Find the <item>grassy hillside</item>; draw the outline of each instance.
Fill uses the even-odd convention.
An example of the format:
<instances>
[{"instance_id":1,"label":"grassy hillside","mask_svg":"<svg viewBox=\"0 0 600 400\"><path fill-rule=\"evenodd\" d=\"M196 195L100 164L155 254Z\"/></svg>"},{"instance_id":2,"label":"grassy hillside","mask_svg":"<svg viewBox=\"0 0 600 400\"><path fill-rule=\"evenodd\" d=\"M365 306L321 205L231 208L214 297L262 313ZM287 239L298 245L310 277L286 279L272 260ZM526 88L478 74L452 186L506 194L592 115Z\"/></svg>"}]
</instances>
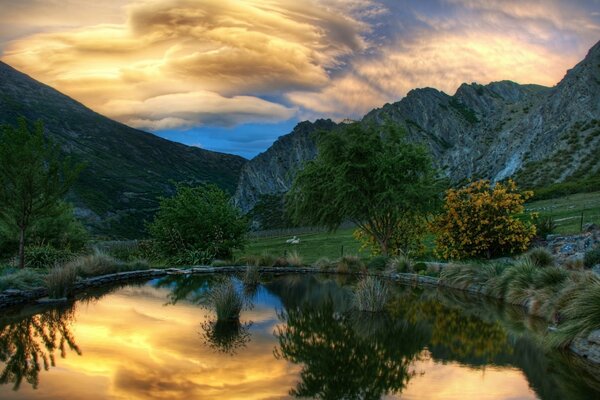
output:
<instances>
[{"instance_id":1,"label":"grassy hillside","mask_svg":"<svg viewBox=\"0 0 600 400\"><path fill-rule=\"evenodd\" d=\"M240 172L246 160L237 156L213 152L168 141L152 134L134 129L98 114L72 99L0 62L0 124L14 124L21 115L31 121L42 120L47 135L60 144L64 152L86 165L69 198L79 209L79 215L95 233L105 234L119 238L141 236L144 220L149 218L157 207L157 197L172 194L173 182L214 183L233 195Z\"/></svg>"},{"instance_id":2,"label":"grassy hillside","mask_svg":"<svg viewBox=\"0 0 600 400\"><path fill-rule=\"evenodd\" d=\"M291 230L284 235L274 235L270 237L250 239L249 243L244 252L239 252L237 256L248 255L259 255L265 253L276 255L282 255L286 252L297 251L303 258L304 262L311 263L322 257L333 259L339 258L343 247L344 254L353 254L367 257L368 253L359 253L360 244L352 237L352 229L342 229L335 233L300 233L296 234L300 239L300 244L294 245L285 243L294 234ZM572 234L580 232L582 211L584 224L591 222L600 225L600 192L593 192L570 195L555 199L541 200L532 202L526 205L528 210L538 212L542 216L552 216L558 225L556 233L565 234ZM430 257L434 239L430 237L427 241L428 252L426 258Z\"/></svg>"}]
</instances>

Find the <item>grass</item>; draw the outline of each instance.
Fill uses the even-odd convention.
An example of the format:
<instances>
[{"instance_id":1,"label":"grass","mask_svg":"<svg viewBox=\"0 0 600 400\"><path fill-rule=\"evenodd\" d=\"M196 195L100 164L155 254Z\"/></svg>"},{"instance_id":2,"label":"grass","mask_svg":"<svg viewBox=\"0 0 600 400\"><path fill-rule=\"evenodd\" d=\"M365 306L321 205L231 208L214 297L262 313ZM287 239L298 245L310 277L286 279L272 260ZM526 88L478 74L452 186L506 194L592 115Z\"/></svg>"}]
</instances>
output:
<instances>
[{"instance_id":1,"label":"grass","mask_svg":"<svg viewBox=\"0 0 600 400\"><path fill-rule=\"evenodd\" d=\"M359 254L359 250L360 244L352 236L353 229L344 229L333 233L315 233L301 234L297 235L300 239L300 243L293 245L285 242L292 236L283 236L267 238L261 238L251 239L243 252L239 252L235 255L238 257L257 254L273 254L279 256L283 256L295 252L301 257L306 264L314 264L319 258L326 257L332 259L336 259L342 256L342 247L344 254Z\"/></svg>"},{"instance_id":2,"label":"grass","mask_svg":"<svg viewBox=\"0 0 600 400\"><path fill-rule=\"evenodd\" d=\"M35 270L26 268L21 270L4 269L0 275L0 291L11 289L18 290L28 290L44 286L45 282L44 276L46 272L38 269Z\"/></svg>"},{"instance_id":3,"label":"grass","mask_svg":"<svg viewBox=\"0 0 600 400\"><path fill-rule=\"evenodd\" d=\"M63 266L56 266L50 270L46 277L46 285L48 289L48 294L50 298L61 298L69 296L72 291L73 287L77 278L78 271L74 265L69 263Z\"/></svg>"},{"instance_id":4,"label":"grass","mask_svg":"<svg viewBox=\"0 0 600 400\"><path fill-rule=\"evenodd\" d=\"M383 311L390 296L388 288L385 282L375 277L367 276L360 280L357 284L354 291L354 300L356 308L361 311L370 312L379 312Z\"/></svg>"},{"instance_id":5,"label":"grass","mask_svg":"<svg viewBox=\"0 0 600 400\"><path fill-rule=\"evenodd\" d=\"M594 192L590 193L581 193L569 195L563 197L551 199L534 201L527 204L526 210L538 212L541 218L546 217L552 217L556 223L557 227L555 233L564 234L572 234L581 232L581 215L583 211L583 223L595 223L600 225L600 192Z\"/></svg>"},{"instance_id":6,"label":"grass","mask_svg":"<svg viewBox=\"0 0 600 400\"><path fill-rule=\"evenodd\" d=\"M211 289L207 297L207 305L214 308L217 317L217 321L226 321L235 320L239 318L242 309L244 305L244 300L241 294L237 291L233 282L231 279L227 279Z\"/></svg>"},{"instance_id":7,"label":"grass","mask_svg":"<svg viewBox=\"0 0 600 400\"><path fill-rule=\"evenodd\" d=\"M256 286L260 283L261 275L258 266L252 265L254 266L248 266L243 276L242 280L244 285L247 286Z\"/></svg>"}]
</instances>

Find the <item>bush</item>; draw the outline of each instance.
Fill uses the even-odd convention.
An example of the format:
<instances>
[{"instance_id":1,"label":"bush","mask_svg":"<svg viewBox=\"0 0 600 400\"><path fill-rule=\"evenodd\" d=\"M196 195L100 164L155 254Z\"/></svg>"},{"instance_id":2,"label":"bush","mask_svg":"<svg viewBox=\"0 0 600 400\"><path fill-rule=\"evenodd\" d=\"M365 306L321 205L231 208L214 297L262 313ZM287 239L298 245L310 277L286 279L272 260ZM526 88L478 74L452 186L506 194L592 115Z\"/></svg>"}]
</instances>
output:
<instances>
[{"instance_id":1,"label":"bush","mask_svg":"<svg viewBox=\"0 0 600 400\"><path fill-rule=\"evenodd\" d=\"M291 251L293 252L288 253L286 257L286 259L288 266L295 267L302 267L303 265L303 260L301 256L295 251Z\"/></svg>"},{"instance_id":2,"label":"bush","mask_svg":"<svg viewBox=\"0 0 600 400\"><path fill-rule=\"evenodd\" d=\"M451 189L447 191L444 208L444 213L434 220L431 226L432 230L437 233L435 254L446 259L492 258L508 254L515 254L526 250L536 233L536 229L530 218L524 215L524 202L534 194L530 192L519 192L514 182L509 181L505 184L497 183L492 189L489 181L481 180L460 189Z\"/></svg>"},{"instance_id":3,"label":"bush","mask_svg":"<svg viewBox=\"0 0 600 400\"><path fill-rule=\"evenodd\" d=\"M541 247L537 247L528 251L524 256L539 267L546 267L554 265L555 262L553 254L545 248Z\"/></svg>"},{"instance_id":4,"label":"bush","mask_svg":"<svg viewBox=\"0 0 600 400\"><path fill-rule=\"evenodd\" d=\"M148 226L148 230L155 243L157 251L165 258L172 258L178 262L187 263L198 260L200 256L212 255L212 257L227 258L231 256L234 249L242 249L248 227L248 223L241 215L240 211L231 205L228 197L224 192L214 185L201 186L192 188L179 185L175 197L161 199L160 208L153 222Z\"/></svg>"},{"instance_id":5,"label":"bush","mask_svg":"<svg viewBox=\"0 0 600 400\"><path fill-rule=\"evenodd\" d=\"M418 262L413 265L413 271L416 273L424 272L428 269L427 264L426 264L423 262Z\"/></svg>"},{"instance_id":6,"label":"bush","mask_svg":"<svg viewBox=\"0 0 600 400\"><path fill-rule=\"evenodd\" d=\"M367 276L359 281L354 291L355 299L355 304L358 310L369 312L382 312L389 298L389 291L387 286L383 281L371 276Z\"/></svg>"},{"instance_id":7,"label":"bush","mask_svg":"<svg viewBox=\"0 0 600 400\"><path fill-rule=\"evenodd\" d=\"M404 255L399 255L399 256L391 258L388 263L388 266L393 270L399 273L409 273L413 271L413 261L408 257Z\"/></svg>"},{"instance_id":8,"label":"bush","mask_svg":"<svg viewBox=\"0 0 600 400\"><path fill-rule=\"evenodd\" d=\"M585 254L583 263L586 268L591 268L598 264L600 264L600 247L594 249L589 251Z\"/></svg>"},{"instance_id":9,"label":"bush","mask_svg":"<svg viewBox=\"0 0 600 400\"><path fill-rule=\"evenodd\" d=\"M381 271L385 270L386 267L389 259L389 257L383 256L376 256L372 258L371 258L368 263L367 265L368 269L372 270Z\"/></svg>"},{"instance_id":10,"label":"bush","mask_svg":"<svg viewBox=\"0 0 600 400\"><path fill-rule=\"evenodd\" d=\"M0 278L0 291L11 289L22 290L28 290L36 288L43 287L45 283L45 280L43 275L37 271L30 269L22 269L14 271L9 269L4 269Z\"/></svg>"},{"instance_id":11,"label":"bush","mask_svg":"<svg viewBox=\"0 0 600 400\"><path fill-rule=\"evenodd\" d=\"M322 270L329 270L333 268L334 264L329 258L325 257L320 257L313 265L313 266Z\"/></svg>"},{"instance_id":12,"label":"bush","mask_svg":"<svg viewBox=\"0 0 600 400\"><path fill-rule=\"evenodd\" d=\"M550 216L535 218L536 233L538 237L545 239L549 235L554 233L557 227L555 220Z\"/></svg>"},{"instance_id":13,"label":"bush","mask_svg":"<svg viewBox=\"0 0 600 400\"><path fill-rule=\"evenodd\" d=\"M342 273L355 272L364 271L365 269L364 263L360 259L359 257L355 256L348 255L342 257L337 261L336 266L336 271Z\"/></svg>"},{"instance_id":14,"label":"bush","mask_svg":"<svg viewBox=\"0 0 600 400\"><path fill-rule=\"evenodd\" d=\"M214 308L217 316L217 321L235 320L239 318L242 309L244 305L244 301L242 295L236 290L232 280L228 279L213 287L209 292L206 299L209 306Z\"/></svg>"},{"instance_id":15,"label":"bush","mask_svg":"<svg viewBox=\"0 0 600 400\"><path fill-rule=\"evenodd\" d=\"M59 250L49 245L43 246L30 246L25 249L25 266L28 268L51 268L58 264L62 264L68 261L74 257L74 254L67 250Z\"/></svg>"},{"instance_id":16,"label":"bush","mask_svg":"<svg viewBox=\"0 0 600 400\"><path fill-rule=\"evenodd\" d=\"M392 237L389 241L388 255L392 255L409 254L413 256L423 255L425 248L423 241L424 237L428 229L426 219L421 216L408 214L397 221ZM369 250L373 256L381 254L381 248L373 236L361 229L356 229L353 233L353 237L362 244L360 250Z\"/></svg>"},{"instance_id":17,"label":"bush","mask_svg":"<svg viewBox=\"0 0 600 400\"><path fill-rule=\"evenodd\" d=\"M77 277L77 269L72 265L68 264L64 266L56 266L52 268L46 277L46 283L48 290L49 298L61 298L69 296L71 293Z\"/></svg>"},{"instance_id":18,"label":"bush","mask_svg":"<svg viewBox=\"0 0 600 400\"><path fill-rule=\"evenodd\" d=\"M185 265L190 266L203 265L207 265L211 263L215 256L215 254L209 250L187 249L182 249L179 253L168 258L168 263L176 265Z\"/></svg>"}]
</instances>

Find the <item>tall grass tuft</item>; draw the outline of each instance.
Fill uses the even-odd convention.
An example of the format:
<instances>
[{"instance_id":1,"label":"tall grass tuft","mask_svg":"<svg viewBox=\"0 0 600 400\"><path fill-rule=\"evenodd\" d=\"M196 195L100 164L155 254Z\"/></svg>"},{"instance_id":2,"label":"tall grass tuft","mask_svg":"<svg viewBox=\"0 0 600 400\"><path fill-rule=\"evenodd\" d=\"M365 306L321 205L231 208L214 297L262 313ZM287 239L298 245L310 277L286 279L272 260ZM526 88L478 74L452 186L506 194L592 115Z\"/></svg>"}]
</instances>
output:
<instances>
[{"instance_id":1,"label":"tall grass tuft","mask_svg":"<svg viewBox=\"0 0 600 400\"><path fill-rule=\"evenodd\" d=\"M550 336L549 340L551 345L562 347L567 345L576 337L584 337L594 330L600 329L600 279L596 278L591 278L587 285L580 287L577 292L562 310L561 314L565 322L560 324L556 333Z\"/></svg>"},{"instance_id":2,"label":"tall grass tuft","mask_svg":"<svg viewBox=\"0 0 600 400\"><path fill-rule=\"evenodd\" d=\"M302 267L303 265L303 260L301 256L295 251L291 251L286 257L286 261L288 266L293 267Z\"/></svg>"},{"instance_id":3,"label":"tall grass tuft","mask_svg":"<svg viewBox=\"0 0 600 400\"><path fill-rule=\"evenodd\" d=\"M390 258L388 262L388 268L395 272L402 273L409 273L413 271L413 262L408 256L402 255Z\"/></svg>"},{"instance_id":4,"label":"tall grass tuft","mask_svg":"<svg viewBox=\"0 0 600 400\"><path fill-rule=\"evenodd\" d=\"M244 285L248 287L252 287L256 286L260 283L261 275L260 270L258 266L248 266L243 276L242 280Z\"/></svg>"},{"instance_id":5,"label":"tall grass tuft","mask_svg":"<svg viewBox=\"0 0 600 400\"><path fill-rule=\"evenodd\" d=\"M25 269L15 270L16 271L8 270L2 271L0 278L0 291L9 289L24 290L28 290L44 286L45 282L42 273L26 268Z\"/></svg>"},{"instance_id":6,"label":"tall grass tuft","mask_svg":"<svg viewBox=\"0 0 600 400\"><path fill-rule=\"evenodd\" d=\"M358 282L354 291L354 296L356 308L361 311L372 312L379 312L383 311L389 298L389 290L386 284L378 278L370 276L366 276Z\"/></svg>"},{"instance_id":7,"label":"tall grass tuft","mask_svg":"<svg viewBox=\"0 0 600 400\"><path fill-rule=\"evenodd\" d=\"M554 257L550 251L545 248L541 247L535 247L527 252L524 257L528 259L533 263L539 267L546 267L554 265L555 262Z\"/></svg>"},{"instance_id":8,"label":"tall grass tuft","mask_svg":"<svg viewBox=\"0 0 600 400\"><path fill-rule=\"evenodd\" d=\"M214 287L210 290L207 296L207 301L208 305L214 308L218 321L234 320L239 318L242 309L244 305L244 300L242 294L237 291L233 282L232 279L227 279Z\"/></svg>"},{"instance_id":9,"label":"tall grass tuft","mask_svg":"<svg viewBox=\"0 0 600 400\"><path fill-rule=\"evenodd\" d=\"M327 271L331 269L335 266L329 258L325 257L320 257L313 265L313 266L321 270Z\"/></svg>"},{"instance_id":10,"label":"tall grass tuft","mask_svg":"<svg viewBox=\"0 0 600 400\"><path fill-rule=\"evenodd\" d=\"M78 275L85 277L91 277L110 274L127 271L140 270L148 269L150 267L147 261L143 260L137 260L127 263L122 262L107 254L101 251L96 250L94 254L81 256L71 261L65 265L76 270Z\"/></svg>"},{"instance_id":11,"label":"tall grass tuft","mask_svg":"<svg viewBox=\"0 0 600 400\"><path fill-rule=\"evenodd\" d=\"M68 264L63 266L56 266L52 268L46 277L46 283L48 290L49 297L54 299L66 297L70 295L73 289L73 287L77 278L77 270L71 265Z\"/></svg>"},{"instance_id":12,"label":"tall grass tuft","mask_svg":"<svg viewBox=\"0 0 600 400\"><path fill-rule=\"evenodd\" d=\"M360 272L365 270L365 266L358 256L347 255L340 258L337 262L336 271L340 273Z\"/></svg>"}]
</instances>

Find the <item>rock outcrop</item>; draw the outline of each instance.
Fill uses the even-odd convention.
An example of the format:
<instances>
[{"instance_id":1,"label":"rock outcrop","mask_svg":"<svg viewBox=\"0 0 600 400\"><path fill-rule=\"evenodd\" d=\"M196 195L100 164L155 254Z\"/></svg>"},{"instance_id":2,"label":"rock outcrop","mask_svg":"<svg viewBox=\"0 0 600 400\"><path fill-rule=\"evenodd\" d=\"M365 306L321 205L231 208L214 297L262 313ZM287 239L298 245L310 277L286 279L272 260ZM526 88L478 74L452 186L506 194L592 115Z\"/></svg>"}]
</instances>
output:
<instances>
[{"instance_id":1,"label":"rock outcrop","mask_svg":"<svg viewBox=\"0 0 600 400\"><path fill-rule=\"evenodd\" d=\"M383 123L390 120L405 127L410 140L422 142L429 148L438 167L455 183L468 179L487 178L495 181L514 176L522 185L532 187L600 174L600 41L589 52L585 59L568 72L559 84L551 88L535 85L523 85L508 81L495 82L485 85L474 83L461 85L453 96L431 88L411 90L401 101L373 110L365 115L360 123ZM282 137L270 149L248 162L239 181L235 201L245 211L252 209L260 195L279 193L288 189L298 166L315 156L314 142L306 139L300 127L311 126L304 122L288 135Z\"/></svg>"}]
</instances>

